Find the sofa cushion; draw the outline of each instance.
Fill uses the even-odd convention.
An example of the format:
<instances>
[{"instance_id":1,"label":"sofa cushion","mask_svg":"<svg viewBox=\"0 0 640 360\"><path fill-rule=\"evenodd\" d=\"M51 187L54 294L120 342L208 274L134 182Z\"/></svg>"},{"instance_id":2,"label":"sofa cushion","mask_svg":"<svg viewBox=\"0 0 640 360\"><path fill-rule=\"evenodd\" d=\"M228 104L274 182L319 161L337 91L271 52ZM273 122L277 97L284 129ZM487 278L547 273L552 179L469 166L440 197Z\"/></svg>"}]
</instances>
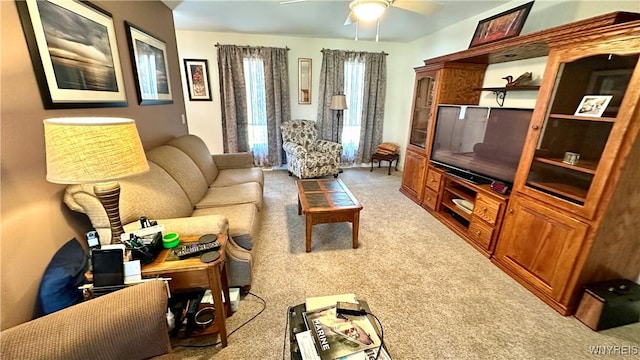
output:
<instances>
[{"instance_id":1,"label":"sofa cushion","mask_svg":"<svg viewBox=\"0 0 640 360\"><path fill-rule=\"evenodd\" d=\"M191 158L201 171L206 180L207 184L211 184L218 176L218 169L212 158L211 153L202 139L193 135L184 135L168 142L167 145L173 146L181 150Z\"/></svg>"},{"instance_id":2,"label":"sofa cushion","mask_svg":"<svg viewBox=\"0 0 640 360\"><path fill-rule=\"evenodd\" d=\"M237 244L245 249L249 250L253 249L254 241L253 235L258 234L258 228L260 221L260 215L257 207L253 204L240 204L233 205L200 209L194 211L193 216L214 215L223 215L228 219L229 227L229 234Z\"/></svg>"},{"instance_id":3,"label":"sofa cushion","mask_svg":"<svg viewBox=\"0 0 640 360\"><path fill-rule=\"evenodd\" d=\"M193 211L193 207L189 199L186 194L180 186L167 172L158 165L153 162L149 162L150 171L146 173L127 178L120 180L121 191L120 196L120 205L121 223L126 224L138 220L140 216L145 216L150 219L155 220L161 219L189 217Z\"/></svg>"},{"instance_id":4,"label":"sofa cushion","mask_svg":"<svg viewBox=\"0 0 640 360\"><path fill-rule=\"evenodd\" d=\"M39 287L38 294L38 304L42 313L46 315L60 310L80 302L82 299L82 294L77 288L84 283L85 279L84 274L88 268L88 258L84 250L76 238L72 238L55 253L46 269Z\"/></svg>"},{"instance_id":5,"label":"sofa cushion","mask_svg":"<svg viewBox=\"0 0 640 360\"><path fill-rule=\"evenodd\" d=\"M254 168L231 169L221 170L218 175L215 181L210 185L213 187L225 187L244 183L255 182L261 184L261 187L264 183L264 175L262 169L256 167Z\"/></svg>"},{"instance_id":6,"label":"sofa cushion","mask_svg":"<svg viewBox=\"0 0 640 360\"><path fill-rule=\"evenodd\" d=\"M259 183L251 182L225 187L211 187L204 196L195 206L196 209L225 206L230 205L250 203L256 205L258 210L262 210L262 188Z\"/></svg>"},{"instance_id":7,"label":"sofa cushion","mask_svg":"<svg viewBox=\"0 0 640 360\"><path fill-rule=\"evenodd\" d=\"M156 163L172 176L175 181L180 185L189 198L192 204L196 204L205 194L208 188L208 184L203 174L198 167L187 154L175 147L171 146L160 146L146 153L147 159L151 162Z\"/></svg>"}]
</instances>

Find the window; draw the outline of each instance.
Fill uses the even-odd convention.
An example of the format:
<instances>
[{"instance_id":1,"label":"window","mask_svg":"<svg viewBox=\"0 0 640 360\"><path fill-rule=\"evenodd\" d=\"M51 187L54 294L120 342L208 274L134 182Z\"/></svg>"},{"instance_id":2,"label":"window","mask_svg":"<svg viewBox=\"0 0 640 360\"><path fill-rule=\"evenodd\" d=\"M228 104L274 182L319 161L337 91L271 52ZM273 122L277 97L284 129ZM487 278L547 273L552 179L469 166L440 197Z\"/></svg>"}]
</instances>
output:
<instances>
[{"instance_id":1,"label":"window","mask_svg":"<svg viewBox=\"0 0 640 360\"><path fill-rule=\"evenodd\" d=\"M247 103L248 135L248 141L250 150L253 155L257 165L262 166L267 158L268 154L268 143L267 120L264 69L263 60L253 57L245 57L243 60Z\"/></svg>"},{"instance_id":2,"label":"window","mask_svg":"<svg viewBox=\"0 0 640 360\"><path fill-rule=\"evenodd\" d=\"M357 58L345 61L344 70L344 85L347 108L344 112L344 116L341 142L343 146L343 162L352 163L355 161L359 145L361 126L361 121L364 93L364 83L365 63L363 59L356 57Z\"/></svg>"}]
</instances>

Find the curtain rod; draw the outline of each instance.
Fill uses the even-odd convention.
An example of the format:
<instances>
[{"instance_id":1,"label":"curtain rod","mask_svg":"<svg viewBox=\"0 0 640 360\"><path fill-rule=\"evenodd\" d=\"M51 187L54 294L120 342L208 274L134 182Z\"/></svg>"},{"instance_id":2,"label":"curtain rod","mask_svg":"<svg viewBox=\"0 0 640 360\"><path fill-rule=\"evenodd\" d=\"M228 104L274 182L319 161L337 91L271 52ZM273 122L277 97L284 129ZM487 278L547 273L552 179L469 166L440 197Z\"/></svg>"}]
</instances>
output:
<instances>
[{"instance_id":1,"label":"curtain rod","mask_svg":"<svg viewBox=\"0 0 640 360\"><path fill-rule=\"evenodd\" d=\"M364 51L347 50L339 50L337 51L354 52L359 52L368 53L370 52ZM322 48L321 52L324 52L326 50L331 50L333 49L328 49ZM386 56L386 55L390 55L389 54L382 51L380 53Z\"/></svg>"},{"instance_id":2,"label":"curtain rod","mask_svg":"<svg viewBox=\"0 0 640 360\"><path fill-rule=\"evenodd\" d=\"M266 46L260 46L242 45L231 45L234 46L245 48L269 48ZM216 43L215 46L216 47L222 46L224 44ZM290 50L286 45L285 48L287 51Z\"/></svg>"}]
</instances>

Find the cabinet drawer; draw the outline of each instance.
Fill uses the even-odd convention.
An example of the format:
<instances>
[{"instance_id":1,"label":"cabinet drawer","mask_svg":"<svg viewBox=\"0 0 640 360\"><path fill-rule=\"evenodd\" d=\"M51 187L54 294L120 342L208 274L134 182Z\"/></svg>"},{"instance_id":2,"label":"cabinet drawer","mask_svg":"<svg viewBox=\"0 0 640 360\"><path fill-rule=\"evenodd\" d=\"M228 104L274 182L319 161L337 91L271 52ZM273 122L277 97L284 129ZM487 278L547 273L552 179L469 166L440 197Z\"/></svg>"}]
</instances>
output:
<instances>
[{"instance_id":1,"label":"cabinet drawer","mask_svg":"<svg viewBox=\"0 0 640 360\"><path fill-rule=\"evenodd\" d=\"M482 221L482 220L475 216L473 216L470 224L468 230L468 235L474 240L481 245L486 249L489 250L490 245L493 232L493 228Z\"/></svg>"},{"instance_id":2,"label":"cabinet drawer","mask_svg":"<svg viewBox=\"0 0 640 360\"><path fill-rule=\"evenodd\" d=\"M495 225L497 220L498 215L500 210L501 203L497 201L487 197L479 193L476 198L473 214L486 222L491 225Z\"/></svg>"},{"instance_id":3,"label":"cabinet drawer","mask_svg":"<svg viewBox=\"0 0 640 360\"><path fill-rule=\"evenodd\" d=\"M426 186L437 192L439 189L442 177L442 173L434 169L430 168L429 168L427 173Z\"/></svg>"},{"instance_id":4,"label":"cabinet drawer","mask_svg":"<svg viewBox=\"0 0 640 360\"><path fill-rule=\"evenodd\" d=\"M435 210L436 206L436 202L438 193L429 188L425 188L425 193L423 199L423 205L427 206L430 210Z\"/></svg>"}]
</instances>

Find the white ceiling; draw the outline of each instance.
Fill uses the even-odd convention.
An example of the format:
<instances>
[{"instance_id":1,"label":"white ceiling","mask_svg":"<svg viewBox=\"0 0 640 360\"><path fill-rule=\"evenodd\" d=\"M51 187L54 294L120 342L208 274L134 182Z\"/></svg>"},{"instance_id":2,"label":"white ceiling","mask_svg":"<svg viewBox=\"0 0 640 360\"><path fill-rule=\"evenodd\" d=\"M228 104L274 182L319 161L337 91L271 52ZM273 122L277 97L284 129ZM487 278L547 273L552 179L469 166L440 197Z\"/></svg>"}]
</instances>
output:
<instances>
[{"instance_id":1,"label":"white ceiling","mask_svg":"<svg viewBox=\"0 0 640 360\"><path fill-rule=\"evenodd\" d=\"M175 25L178 30L187 30L294 36L343 39L354 39L356 32L356 24L343 25L349 14L349 0L310 0L280 5L281 0L244 1L200 0L161 0L173 10ZM452 0L436 0L443 6L432 15L426 16L393 6L387 9L380 22L380 41L391 42L410 42L465 19L492 9L511 0L472 1ZM358 27L358 39L363 40L375 40L376 27L375 23L361 23ZM413 0L401 0L406 3Z\"/></svg>"}]
</instances>

